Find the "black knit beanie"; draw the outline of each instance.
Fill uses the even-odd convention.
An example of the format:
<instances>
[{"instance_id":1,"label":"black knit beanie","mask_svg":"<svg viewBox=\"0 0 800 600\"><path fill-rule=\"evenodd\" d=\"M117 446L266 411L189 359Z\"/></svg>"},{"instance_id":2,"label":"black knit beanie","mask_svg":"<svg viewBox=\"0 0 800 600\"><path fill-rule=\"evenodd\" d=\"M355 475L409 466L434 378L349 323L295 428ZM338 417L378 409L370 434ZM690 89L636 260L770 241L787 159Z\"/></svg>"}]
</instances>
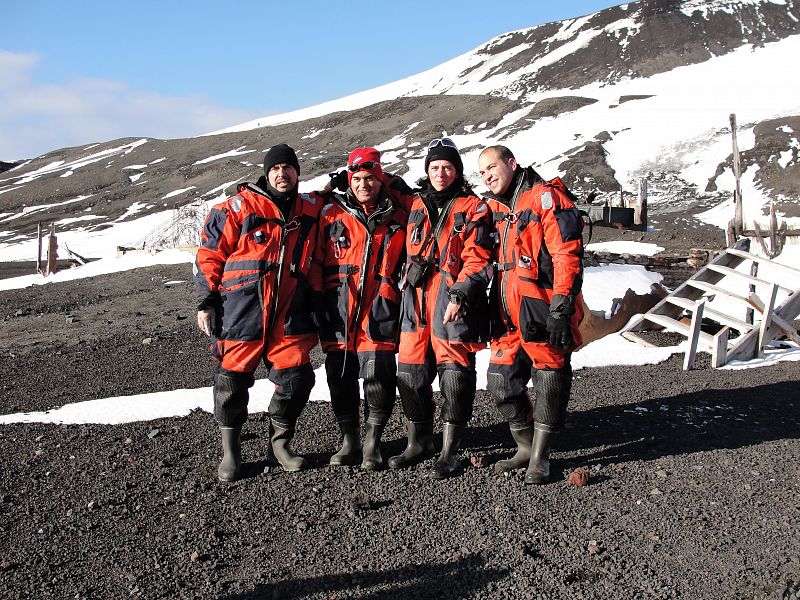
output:
<instances>
[{"instance_id":1,"label":"black knit beanie","mask_svg":"<svg viewBox=\"0 0 800 600\"><path fill-rule=\"evenodd\" d=\"M428 169L431 162L437 160L446 160L453 164L455 167L459 176L463 176L463 164L461 158L457 149L440 143L432 148L429 149L425 159L424 167L426 175L428 174Z\"/></svg>"},{"instance_id":2,"label":"black knit beanie","mask_svg":"<svg viewBox=\"0 0 800 600\"><path fill-rule=\"evenodd\" d=\"M264 173L268 176L269 170L275 165L284 163L293 166L299 177L300 171L299 163L295 150L286 144L281 143L272 147L266 152L264 160Z\"/></svg>"}]
</instances>

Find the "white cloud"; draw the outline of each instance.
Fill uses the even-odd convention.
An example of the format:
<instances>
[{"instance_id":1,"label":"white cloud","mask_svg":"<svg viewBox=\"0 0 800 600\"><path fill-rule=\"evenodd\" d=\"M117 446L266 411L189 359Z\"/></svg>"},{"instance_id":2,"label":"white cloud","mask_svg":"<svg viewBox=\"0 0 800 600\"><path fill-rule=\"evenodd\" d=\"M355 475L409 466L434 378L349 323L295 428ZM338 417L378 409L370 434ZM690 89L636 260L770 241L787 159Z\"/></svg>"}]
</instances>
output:
<instances>
[{"instance_id":1,"label":"white cloud","mask_svg":"<svg viewBox=\"0 0 800 600\"><path fill-rule=\"evenodd\" d=\"M124 82L95 79L76 79L60 83L43 83L35 80L35 71L42 57L31 53L17 53L0 50L0 143L0 160L31 158L56 149L125 137L153 137L165 139L193 136L254 117L253 113L221 106L203 95L174 96L131 89Z\"/></svg>"}]
</instances>

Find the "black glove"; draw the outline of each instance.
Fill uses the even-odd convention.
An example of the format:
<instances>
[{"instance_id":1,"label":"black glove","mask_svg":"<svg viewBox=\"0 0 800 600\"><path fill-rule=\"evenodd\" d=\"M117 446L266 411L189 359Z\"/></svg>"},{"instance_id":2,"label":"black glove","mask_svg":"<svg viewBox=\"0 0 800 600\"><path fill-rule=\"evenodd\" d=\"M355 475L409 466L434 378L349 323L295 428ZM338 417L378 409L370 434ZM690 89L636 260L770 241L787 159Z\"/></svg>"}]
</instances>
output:
<instances>
[{"instance_id":1,"label":"black glove","mask_svg":"<svg viewBox=\"0 0 800 600\"><path fill-rule=\"evenodd\" d=\"M549 344L557 348L566 349L572 345L572 337L569 318L565 316L560 317L548 316L546 326L549 333Z\"/></svg>"},{"instance_id":2,"label":"black glove","mask_svg":"<svg viewBox=\"0 0 800 600\"><path fill-rule=\"evenodd\" d=\"M346 192L349 187L348 174L346 170L341 170L341 171L328 174L331 180L330 184L333 190L337 190L341 192Z\"/></svg>"}]
</instances>

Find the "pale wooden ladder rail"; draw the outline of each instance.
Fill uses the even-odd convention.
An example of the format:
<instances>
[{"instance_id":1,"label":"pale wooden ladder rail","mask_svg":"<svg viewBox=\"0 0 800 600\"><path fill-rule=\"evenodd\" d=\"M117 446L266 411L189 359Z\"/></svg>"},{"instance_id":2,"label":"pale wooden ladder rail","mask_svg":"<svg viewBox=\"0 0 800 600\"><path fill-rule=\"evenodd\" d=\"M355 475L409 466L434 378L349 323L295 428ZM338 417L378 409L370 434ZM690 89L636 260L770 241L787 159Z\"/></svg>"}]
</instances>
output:
<instances>
[{"instance_id":1,"label":"pale wooden ladder rail","mask_svg":"<svg viewBox=\"0 0 800 600\"><path fill-rule=\"evenodd\" d=\"M635 317L621 332L625 338L652 347L652 343L635 333L646 328L648 323L686 337L689 342L684 362L684 369L692 369L698 349L711 353L713 367L717 368L732 360L749 360L759 355L768 344L782 334L800 345L800 335L790 322L800 314L800 270L746 252L749 240L743 239L721 253L646 313ZM728 302L754 311L755 319L752 324L722 309L709 307L706 303L716 297L724 298ZM753 291L758 284L768 291L766 301L752 291L746 295L737 294L718 285L726 279L737 280L749 283ZM751 273L759 271L755 266L768 264L782 273L780 283L762 275L755 277L735 268L746 261L752 261ZM700 327L703 317L723 325L719 332L713 335L701 331ZM685 312L692 317L690 326L679 320ZM776 305L779 291L787 296ZM730 337L731 330L737 332L737 337Z\"/></svg>"}]
</instances>

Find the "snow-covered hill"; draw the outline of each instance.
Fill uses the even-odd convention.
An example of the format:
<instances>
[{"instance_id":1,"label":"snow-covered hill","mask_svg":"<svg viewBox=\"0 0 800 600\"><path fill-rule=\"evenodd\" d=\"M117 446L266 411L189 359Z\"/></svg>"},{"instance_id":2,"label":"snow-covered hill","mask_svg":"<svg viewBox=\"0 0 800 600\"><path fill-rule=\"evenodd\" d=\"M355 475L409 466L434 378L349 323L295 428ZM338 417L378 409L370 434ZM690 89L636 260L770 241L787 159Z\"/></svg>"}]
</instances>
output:
<instances>
[{"instance_id":1,"label":"snow-covered hill","mask_svg":"<svg viewBox=\"0 0 800 600\"><path fill-rule=\"evenodd\" d=\"M321 186L329 172L341 167L350 148L371 144L382 150L386 167L413 182L421 175L425 144L433 137L450 134L462 150L468 174L477 185L477 155L482 147L495 142L509 145L523 164L533 164L546 176L561 175L580 195L595 191L609 199L636 192L640 178L649 179L651 215L679 213L688 222L701 213L704 220L721 226L732 216L728 207L733 188L730 115L736 113L738 145L742 152L743 192L747 219L766 213L765 204L775 201L779 214L800 217L800 84L792 74L800 48L800 8L797 0L645 0L617 6L585 17L537 26L502 35L471 51L426 72L378 88L302 110L253 121L187 140L120 140L52 152L0 174L0 252L16 259L35 255L32 238L37 222L55 221L58 230L75 232L72 245L80 253L80 241L113 239L115 245L133 245L141 240L127 239L124 224L141 217L163 222L171 208L230 194L236 181L256 178L264 151L275 142L287 142L299 150L304 190Z\"/></svg>"}]
</instances>

